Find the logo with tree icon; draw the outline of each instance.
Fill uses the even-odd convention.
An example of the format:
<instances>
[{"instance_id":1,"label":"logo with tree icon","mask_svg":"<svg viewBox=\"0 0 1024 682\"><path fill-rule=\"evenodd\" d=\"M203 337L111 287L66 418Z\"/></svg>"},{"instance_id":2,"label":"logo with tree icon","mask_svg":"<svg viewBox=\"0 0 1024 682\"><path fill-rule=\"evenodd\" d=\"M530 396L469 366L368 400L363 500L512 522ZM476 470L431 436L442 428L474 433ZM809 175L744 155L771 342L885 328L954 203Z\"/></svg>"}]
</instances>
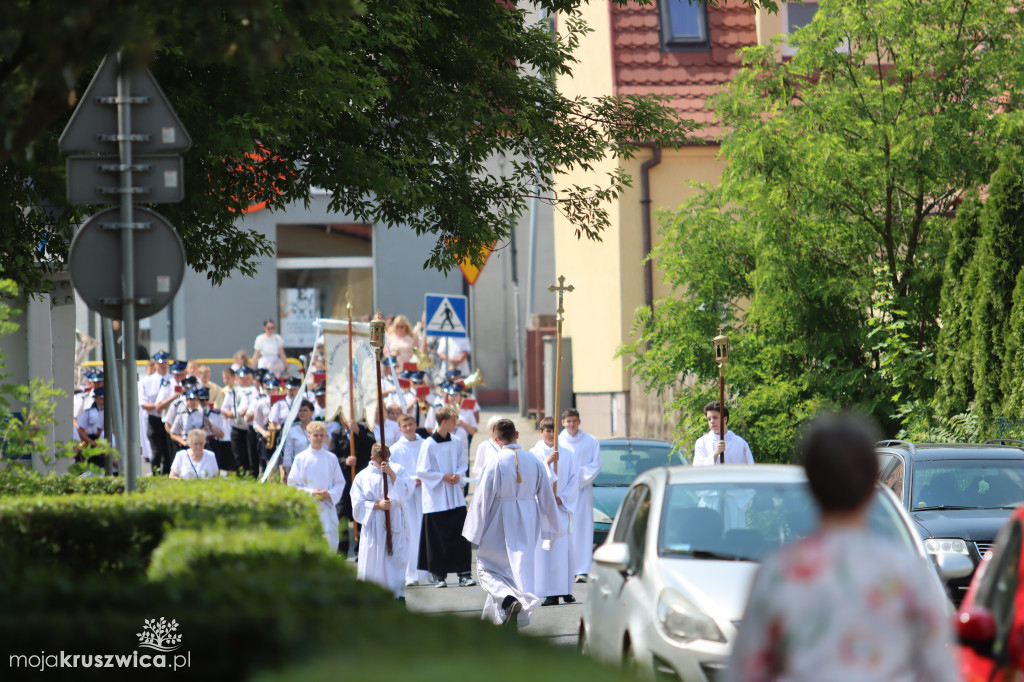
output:
<instances>
[{"instance_id":1,"label":"logo with tree icon","mask_svg":"<svg viewBox=\"0 0 1024 682\"><path fill-rule=\"evenodd\" d=\"M163 652L172 652L181 646L182 634L173 634L178 626L176 620L167 621L162 616L159 620L153 619L145 619L143 632L138 633L140 647L144 647Z\"/></svg>"}]
</instances>

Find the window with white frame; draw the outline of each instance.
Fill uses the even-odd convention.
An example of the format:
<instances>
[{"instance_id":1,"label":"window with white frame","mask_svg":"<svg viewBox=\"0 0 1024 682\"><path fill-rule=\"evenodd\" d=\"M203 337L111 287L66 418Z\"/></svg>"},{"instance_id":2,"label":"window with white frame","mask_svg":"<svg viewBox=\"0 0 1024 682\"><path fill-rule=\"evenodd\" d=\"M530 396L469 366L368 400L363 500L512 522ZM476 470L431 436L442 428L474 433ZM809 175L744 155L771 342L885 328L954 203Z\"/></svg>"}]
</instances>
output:
<instances>
[{"instance_id":1,"label":"window with white frame","mask_svg":"<svg viewBox=\"0 0 1024 682\"><path fill-rule=\"evenodd\" d=\"M788 35L811 23L818 9L819 2L787 2L782 5L781 14L783 31ZM785 43L783 47L783 55L792 56L797 52L797 48Z\"/></svg>"}]
</instances>

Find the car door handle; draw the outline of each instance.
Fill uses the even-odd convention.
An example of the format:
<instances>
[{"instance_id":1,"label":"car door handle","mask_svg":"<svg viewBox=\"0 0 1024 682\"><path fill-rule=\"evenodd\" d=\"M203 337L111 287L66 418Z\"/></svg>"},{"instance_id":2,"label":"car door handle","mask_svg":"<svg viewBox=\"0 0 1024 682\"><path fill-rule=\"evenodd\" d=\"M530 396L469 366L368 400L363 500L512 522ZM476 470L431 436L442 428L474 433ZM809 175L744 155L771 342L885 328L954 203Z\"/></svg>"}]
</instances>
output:
<instances>
[{"instance_id":1,"label":"car door handle","mask_svg":"<svg viewBox=\"0 0 1024 682\"><path fill-rule=\"evenodd\" d=\"M602 586L598 589L601 596L606 598L612 596L612 590L607 586Z\"/></svg>"}]
</instances>

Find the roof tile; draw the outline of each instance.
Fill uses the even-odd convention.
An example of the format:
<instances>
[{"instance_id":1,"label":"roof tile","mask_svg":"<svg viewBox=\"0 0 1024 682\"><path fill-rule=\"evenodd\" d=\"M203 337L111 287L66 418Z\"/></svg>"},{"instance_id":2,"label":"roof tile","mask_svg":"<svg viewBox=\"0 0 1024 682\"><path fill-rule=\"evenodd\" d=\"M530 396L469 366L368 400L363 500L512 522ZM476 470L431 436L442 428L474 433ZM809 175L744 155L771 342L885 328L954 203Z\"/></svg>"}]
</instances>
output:
<instances>
[{"instance_id":1,"label":"roof tile","mask_svg":"<svg viewBox=\"0 0 1024 682\"><path fill-rule=\"evenodd\" d=\"M631 0L625 5L611 4L616 93L627 95L655 94L669 96L674 109L686 117L709 125L695 135L706 140L712 140L722 133L722 128L714 123L714 112L707 109L707 99L732 79L742 62L736 50L757 43L754 11L741 0L723 0L722 5L706 8L710 50L687 52L667 52L661 50L660 19L657 4L641 5Z\"/></svg>"}]
</instances>

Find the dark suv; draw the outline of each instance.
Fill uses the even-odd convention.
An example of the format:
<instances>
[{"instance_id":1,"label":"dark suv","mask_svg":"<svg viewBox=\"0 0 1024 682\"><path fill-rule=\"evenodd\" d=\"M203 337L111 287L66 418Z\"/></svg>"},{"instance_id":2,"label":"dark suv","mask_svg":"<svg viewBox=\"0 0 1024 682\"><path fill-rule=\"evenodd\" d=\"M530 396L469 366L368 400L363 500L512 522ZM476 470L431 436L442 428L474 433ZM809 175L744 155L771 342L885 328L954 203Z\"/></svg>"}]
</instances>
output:
<instances>
[{"instance_id":1,"label":"dark suv","mask_svg":"<svg viewBox=\"0 0 1024 682\"><path fill-rule=\"evenodd\" d=\"M967 556L975 568L1013 510L1024 498L1024 442L1004 440L975 444L915 444L907 441L887 440L877 444L881 481L892 490L908 510L928 552L939 566L958 559L954 555ZM959 605L971 580L973 568L966 575L947 581L952 601Z\"/></svg>"}]
</instances>

